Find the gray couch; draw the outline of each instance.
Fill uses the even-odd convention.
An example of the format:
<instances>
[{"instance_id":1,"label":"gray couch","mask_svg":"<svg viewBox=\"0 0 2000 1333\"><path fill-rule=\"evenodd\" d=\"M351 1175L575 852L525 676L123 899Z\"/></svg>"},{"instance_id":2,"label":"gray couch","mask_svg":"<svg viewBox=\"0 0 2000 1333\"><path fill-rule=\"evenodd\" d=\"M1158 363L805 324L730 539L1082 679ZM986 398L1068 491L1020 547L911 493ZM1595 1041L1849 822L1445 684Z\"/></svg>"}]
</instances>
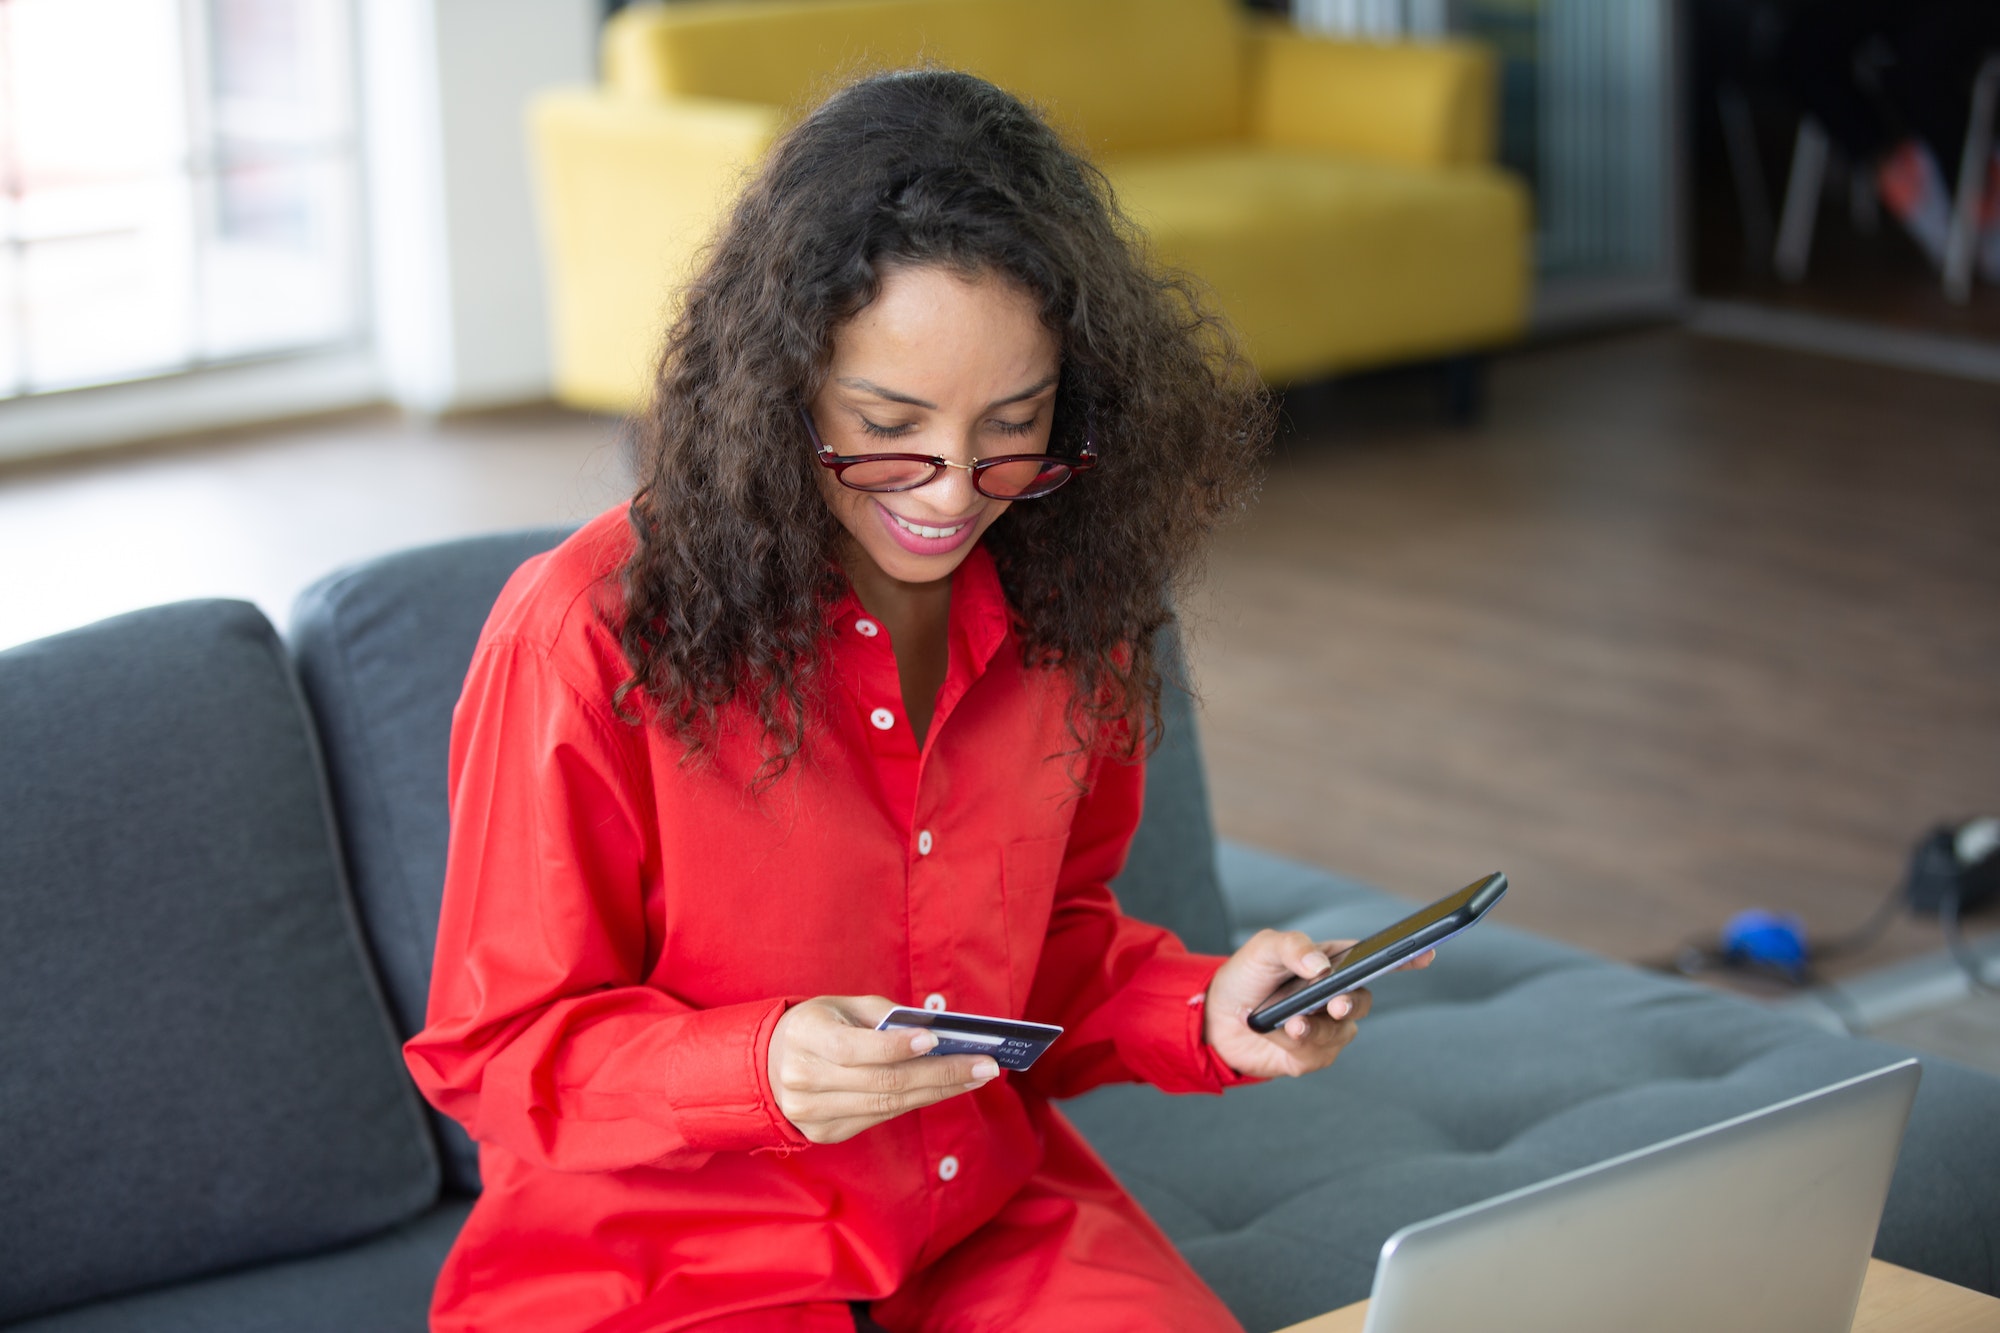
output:
<instances>
[{"instance_id":1,"label":"gray couch","mask_svg":"<svg viewBox=\"0 0 2000 1333\"><path fill-rule=\"evenodd\" d=\"M329 577L301 599L289 645L246 603L189 602L136 613L0 653L0 1051L0 1326L38 1333L394 1333L421 1330L431 1279L479 1184L470 1145L415 1098L396 1049L422 1013L444 847L444 756L450 709L484 611L515 564L561 535L535 531L410 552ZM1374 1017L1331 1073L1198 1099L1109 1087L1066 1109L1250 1329L1270 1329L1365 1296L1380 1242L1402 1224L1878 1066L1901 1052L1834 1036L1768 1010L1509 930L1501 920L1455 942L1434 970L1380 983ZM1152 765L1148 817L1119 891L1130 908L1217 952L1259 925L1289 923L1323 936L1363 935L1407 906L1364 887L1213 839L1194 732L1183 702ZM2000 1081L1930 1058L1877 1244L1881 1257L1989 1292L2000 1289Z\"/></svg>"}]
</instances>

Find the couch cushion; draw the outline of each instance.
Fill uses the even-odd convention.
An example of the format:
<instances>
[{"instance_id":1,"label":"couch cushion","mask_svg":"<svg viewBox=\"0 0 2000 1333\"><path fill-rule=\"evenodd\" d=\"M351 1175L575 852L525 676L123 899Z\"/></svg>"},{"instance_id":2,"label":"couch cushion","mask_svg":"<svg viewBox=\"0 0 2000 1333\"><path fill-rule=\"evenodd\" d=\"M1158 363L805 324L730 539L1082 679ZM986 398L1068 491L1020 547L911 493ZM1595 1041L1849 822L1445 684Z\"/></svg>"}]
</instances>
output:
<instances>
[{"instance_id":1,"label":"couch cushion","mask_svg":"<svg viewBox=\"0 0 2000 1333\"><path fill-rule=\"evenodd\" d=\"M1354 880L1224 839L1216 844L1216 858L1233 944L1239 945L1260 928L1285 928L1293 919L1325 907L1340 905L1392 914L1404 901Z\"/></svg>"},{"instance_id":2,"label":"couch cushion","mask_svg":"<svg viewBox=\"0 0 2000 1333\"><path fill-rule=\"evenodd\" d=\"M8 1326L10 1333L427 1333L429 1302L438 1272L471 1206L467 1201L451 1200L385 1235L339 1250L101 1302Z\"/></svg>"},{"instance_id":3,"label":"couch cushion","mask_svg":"<svg viewBox=\"0 0 2000 1333\"><path fill-rule=\"evenodd\" d=\"M1829 1034L1775 1011L1666 977L1647 974L1509 928L1495 920L1449 944L1432 970L1379 980L1373 1013L1356 1042L1327 1073L1235 1090L1225 1098L1171 1098L1142 1087L1110 1087L1068 1104L1066 1112L1249 1329L1272 1329L1367 1296L1381 1244L1399 1227L1893 1062L1909 1052ZM1930 1057L1876 1247L1880 1257L1986 1291L1999 1279L2000 1141L1975 1127L2000 1115L2000 1082ZM1322 938L1363 936L1415 905L1326 879L1321 907L1289 923ZM1270 871L1273 859L1227 852L1224 865Z\"/></svg>"},{"instance_id":4,"label":"couch cushion","mask_svg":"<svg viewBox=\"0 0 2000 1333\"><path fill-rule=\"evenodd\" d=\"M1171 928L1192 951L1222 955L1231 952L1230 923L1217 872L1216 842L1192 701L1187 691L1177 638L1166 654L1168 687L1162 701L1162 731L1157 748L1147 762L1144 814L1129 851L1126 867L1111 885L1125 913Z\"/></svg>"},{"instance_id":5,"label":"couch cushion","mask_svg":"<svg viewBox=\"0 0 2000 1333\"><path fill-rule=\"evenodd\" d=\"M558 544L572 529L548 528L480 537L397 553L331 574L304 591L293 611L289 637L319 727L357 905L402 1037L407 1038L423 1027L439 919L448 830L447 767L451 719L484 620L509 576L525 560ZM479 1189L477 1150L455 1121L432 1114L446 1152L446 1181L461 1193Z\"/></svg>"},{"instance_id":6,"label":"couch cushion","mask_svg":"<svg viewBox=\"0 0 2000 1333\"><path fill-rule=\"evenodd\" d=\"M1527 196L1519 180L1492 168L1432 170L1281 148L1217 146L1196 152L1110 155L1102 164L1124 209L1149 233L1161 262L1198 274L1235 325L1260 373L1269 380L1468 350L1513 338L1524 323L1531 268Z\"/></svg>"},{"instance_id":7,"label":"couch cushion","mask_svg":"<svg viewBox=\"0 0 2000 1333\"><path fill-rule=\"evenodd\" d=\"M675 95L749 101L803 111L848 76L928 62L968 70L1038 105L1090 152L1158 148L1236 137L1244 121L1245 36L1232 0L794 0L782 3L698 0L669 6L631 6L608 24L604 42L605 79L612 91L641 99Z\"/></svg>"},{"instance_id":8,"label":"couch cushion","mask_svg":"<svg viewBox=\"0 0 2000 1333\"><path fill-rule=\"evenodd\" d=\"M0 1036L8 1064L0 1105L0 1321L214 1270L308 1252L364 1237L422 1212L437 1195L438 1166L355 928L330 823L316 747L284 648L261 613L246 603L207 600L137 612L0 653Z\"/></svg>"}]
</instances>

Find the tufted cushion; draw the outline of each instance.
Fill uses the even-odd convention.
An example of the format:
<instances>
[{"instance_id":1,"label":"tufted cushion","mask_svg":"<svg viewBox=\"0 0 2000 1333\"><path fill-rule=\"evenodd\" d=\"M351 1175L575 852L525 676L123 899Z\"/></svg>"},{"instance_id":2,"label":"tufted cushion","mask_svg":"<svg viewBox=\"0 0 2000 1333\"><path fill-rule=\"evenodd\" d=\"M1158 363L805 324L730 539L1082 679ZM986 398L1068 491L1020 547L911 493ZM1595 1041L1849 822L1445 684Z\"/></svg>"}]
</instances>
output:
<instances>
[{"instance_id":1,"label":"tufted cushion","mask_svg":"<svg viewBox=\"0 0 2000 1333\"><path fill-rule=\"evenodd\" d=\"M285 652L264 616L248 603L206 600L136 612L0 653L0 1049L6 1057L0 1117L0 1322L145 1286L348 1243L420 1214L436 1197L439 1170L353 922L324 796L315 744Z\"/></svg>"},{"instance_id":2,"label":"tufted cushion","mask_svg":"<svg viewBox=\"0 0 2000 1333\"><path fill-rule=\"evenodd\" d=\"M1392 911L1403 902L1365 884L1317 868L1264 853L1240 844L1225 841L1217 843L1215 853L1219 891L1223 896L1234 944L1240 944L1259 929L1285 927L1294 919L1325 906L1342 904L1368 911Z\"/></svg>"},{"instance_id":3,"label":"tufted cushion","mask_svg":"<svg viewBox=\"0 0 2000 1333\"><path fill-rule=\"evenodd\" d=\"M472 538L393 554L330 574L307 589L294 607L290 636L302 679L317 718L356 899L402 1038L413 1036L424 1024L440 909L448 830L447 769L451 717L481 629L506 580L523 561L558 544L571 529L547 528ZM477 1149L456 1122L431 1114L444 1149L446 1181L460 1193L479 1189Z\"/></svg>"},{"instance_id":4,"label":"tufted cushion","mask_svg":"<svg viewBox=\"0 0 2000 1333\"><path fill-rule=\"evenodd\" d=\"M1626 967L1510 929L1496 919L1448 945L1433 970L1380 980L1363 1034L1327 1074L1236 1090L1226 1098L1170 1098L1140 1087L1107 1088L1066 1105L1068 1114L1249 1329L1275 1328L1367 1296L1380 1245L1399 1227L1891 1063L1908 1052L1832 1035L1759 1005ZM1992 1238L2000 1233L2000 1143L1989 1130L2000 1109L2000 1082L1927 1056L1924 1079L1876 1248L1880 1257L1990 1292L2000 1280ZM1264 855L1224 846L1225 893L1250 899L1312 896L1319 905L1289 923L1323 938L1366 935L1414 906Z\"/></svg>"}]
</instances>

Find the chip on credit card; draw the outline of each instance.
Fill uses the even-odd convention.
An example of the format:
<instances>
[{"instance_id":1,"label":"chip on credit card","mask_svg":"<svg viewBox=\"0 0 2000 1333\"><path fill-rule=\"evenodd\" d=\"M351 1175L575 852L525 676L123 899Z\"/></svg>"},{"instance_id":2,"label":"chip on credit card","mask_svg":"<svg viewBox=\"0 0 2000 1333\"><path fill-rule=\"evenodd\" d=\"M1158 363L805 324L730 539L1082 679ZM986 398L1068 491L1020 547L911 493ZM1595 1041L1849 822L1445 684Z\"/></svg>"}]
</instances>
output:
<instances>
[{"instance_id":1,"label":"chip on credit card","mask_svg":"<svg viewBox=\"0 0 2000 1333\"><path fill-rule=\"evenodd\" d=\"M900 1007L891 1010L877 1025L877 1031L900 1029L929 1029L938 1042L926 1055L990 1055L1002 1069L1025 1072L1065 1029L1059 1026L980 1015Z\"/></svg>"}]
</instances>

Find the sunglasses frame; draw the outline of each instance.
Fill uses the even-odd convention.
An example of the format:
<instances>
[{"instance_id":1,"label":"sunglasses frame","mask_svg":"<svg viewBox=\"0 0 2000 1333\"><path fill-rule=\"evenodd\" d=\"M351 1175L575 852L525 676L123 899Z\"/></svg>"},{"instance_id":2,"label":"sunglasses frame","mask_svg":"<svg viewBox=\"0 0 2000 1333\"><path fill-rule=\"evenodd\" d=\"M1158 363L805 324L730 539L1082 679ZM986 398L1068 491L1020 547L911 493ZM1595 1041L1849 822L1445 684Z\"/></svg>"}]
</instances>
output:
<instances>
[{"instance_id":1,"label":"sunglasses frame","mask_svg":"<svg viewBox=\"0 0 2000 1333\"><path fill-rule=\"evenodd\" d=\"M975 490L984 497L1005 502L1042 498L1060 489L1078 474L1096 468L1097 458L1094 443L1087 435L1080 455L1073 459L1050 454L1001 455L962 464L939 456L905 453L837 454L822 441L808 409L802 406L798 410L820 465L832 471L843 486L867 494L892 494L917 489L932 482L948 467L970 472ZM980 473L999 465L1035 461L1042 465L1055 464L1066 469L1061 478L1047 488L1010 496L992 494L981 485ZM930 467L930 472L917 481L892 487L863 487L847 481L844 473L854 465L881 462L919 463Z\"/></svg>"}]
</instances>

